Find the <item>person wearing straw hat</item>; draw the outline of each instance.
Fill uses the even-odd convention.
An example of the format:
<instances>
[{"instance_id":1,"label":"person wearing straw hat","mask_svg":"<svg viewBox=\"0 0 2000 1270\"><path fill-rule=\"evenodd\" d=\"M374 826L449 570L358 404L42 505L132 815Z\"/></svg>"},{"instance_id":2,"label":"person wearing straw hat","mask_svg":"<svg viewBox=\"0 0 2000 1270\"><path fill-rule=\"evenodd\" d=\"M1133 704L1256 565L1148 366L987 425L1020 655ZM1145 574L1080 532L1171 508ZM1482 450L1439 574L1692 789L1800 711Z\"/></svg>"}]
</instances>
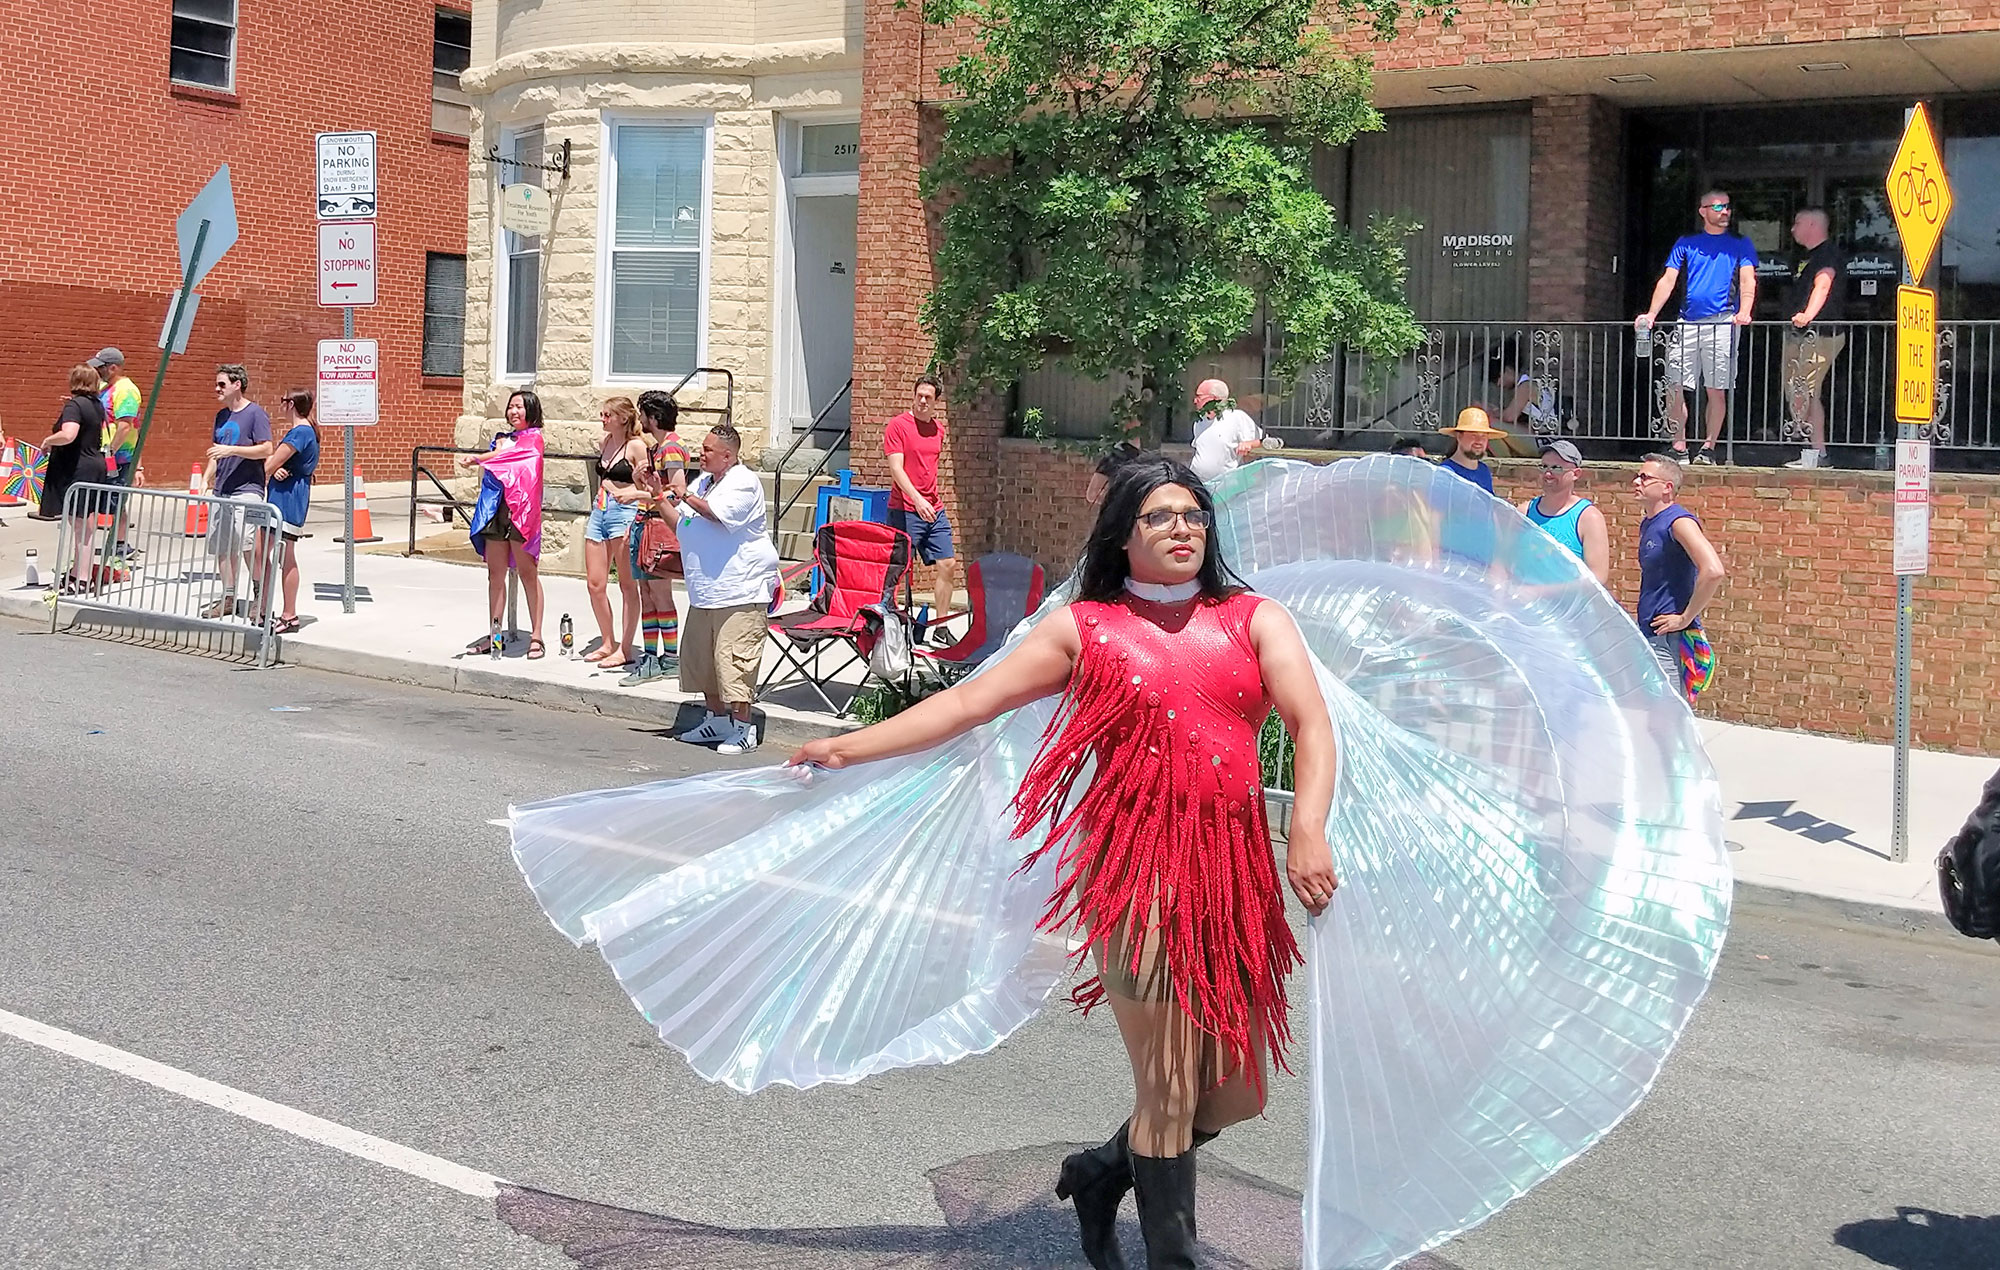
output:
<instances>
[{"instance_id":1,"label":"person wearing straw hat","mask_svg":"<svg viewBox=\"0 0 2000 1270\"><path fill-rule=\"evenodd\" d=\"M1440 466L1472 482L1491 495L1494 490L1493 472L1484 460L1493 437L1507 435L1504 431L1493 426L1486 411L1478 407L1467 407L1460 412L1454 425L1439 430L1454 439L1454 450Z\"/></svg>"}]
</instances>

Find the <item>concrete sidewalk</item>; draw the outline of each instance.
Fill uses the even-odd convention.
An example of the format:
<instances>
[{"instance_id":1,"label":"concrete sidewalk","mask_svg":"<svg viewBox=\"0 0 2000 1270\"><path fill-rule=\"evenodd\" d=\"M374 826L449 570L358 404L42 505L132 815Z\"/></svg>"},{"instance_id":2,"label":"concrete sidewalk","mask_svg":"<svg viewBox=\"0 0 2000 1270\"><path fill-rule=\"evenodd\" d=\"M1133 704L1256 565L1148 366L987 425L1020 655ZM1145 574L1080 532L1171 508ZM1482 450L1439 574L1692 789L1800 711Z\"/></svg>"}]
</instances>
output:
<instances>
[{"instance_id":1,"label":"concrete sidewalk","mask_svg":"<svg viewBox=\"0 0 2000 1270\"><path fill-rule=\"evenodd\" d=\"M1920 751L1911 760L1911 860L1891 864L1892 747L1703 720L1700 730L1720 777L1731 857L1740 882L1881 911L1902 922L1941 912L1932 862L1941 844L1961 826L1997 759ZM527 661L525 637L513 640L502 659L464 652L468 642L486 630L484 571L428 558L357 552L358 611L341 613L339 523L333 509L316 510L307 525L314 536L301 544L303 631L282 639L278 656L285 663L643 721L666 728L693 723L693 708L671 679L626 689L615 686L624 671L603 671L561 654L556 635L563 612L573 617L578 654L595 644L596 630L582 579L545 574L547 657ZM21 588L21 548L39 543L45 572L54 569L54 526L9 513L0 536L0 614L48 622L43 595ZM805 690L793 687L760 704L776 761L783 741L851 726L835 719ZM392 542L400 541L394 498L385 498L375 528ZM420 521L420 533L438 542L463 530ZM766 668L777 658L767 645Z\"/></svg>"}]
</instances>

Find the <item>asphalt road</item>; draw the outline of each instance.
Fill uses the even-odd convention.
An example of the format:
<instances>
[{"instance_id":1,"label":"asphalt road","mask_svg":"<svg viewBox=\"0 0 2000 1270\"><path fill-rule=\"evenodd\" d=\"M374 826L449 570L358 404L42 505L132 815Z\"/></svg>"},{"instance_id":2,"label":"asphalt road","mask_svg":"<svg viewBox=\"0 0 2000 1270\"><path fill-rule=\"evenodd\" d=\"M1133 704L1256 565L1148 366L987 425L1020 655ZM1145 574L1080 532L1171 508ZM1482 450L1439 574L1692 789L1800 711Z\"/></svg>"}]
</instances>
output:
<instances>
[{"instance_id":1,"label":"asphalt road","mask_svg":"<svg viewBox=\"0 0 2000 1270\"><path fill-rule=\"evenodd\" d=\"M640 726L285 668L270 672L0 623L0 682L15 705L0 751L0 1008L510 1182L495 1199L471 1197L42 1047L0 1035L0 1264L9 1267L982 1267L1071 1265L1071 1226L1045 1190L1064 1143L1099 1136L1122 1115L1128 1078L1109 1023L1052 1010L995 1053L948 1069L898 1073L850 1088L740 1096L698 1081L654 1038L591 953L574 951L537 913L491 820L511 801L657 778L718 762ZM1429 1265L1467 1270L1893 1266L1913 1270L2000 1266L2000 954L1956 937L1842 924L1821 909L1742 903L1717 983L1651 1098L1603 1144L1483 1228L1436 1251ZM1204 1150L1203 1229L1219 1265L1295 1265L1304 1114L1297 1083L1280 1081L1269 1116Z\"/></svg>"}]
</instances>

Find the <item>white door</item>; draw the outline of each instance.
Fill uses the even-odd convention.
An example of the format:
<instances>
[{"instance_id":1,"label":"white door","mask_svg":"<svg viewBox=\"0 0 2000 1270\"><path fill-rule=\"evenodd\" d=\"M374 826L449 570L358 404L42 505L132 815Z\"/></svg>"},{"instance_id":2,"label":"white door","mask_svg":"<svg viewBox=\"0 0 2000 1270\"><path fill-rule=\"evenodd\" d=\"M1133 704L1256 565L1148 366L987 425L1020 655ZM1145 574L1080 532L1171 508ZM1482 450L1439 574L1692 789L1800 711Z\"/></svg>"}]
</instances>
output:
<instances>
[{"instance_id":1,"label":"white door","mask_svg":"<svg viewBox=\"0 0 2000 1270\"><path fill-rule=\"evenodd\" d=\"M815 195L795 197L793 208L793 288L797 316L798 386L789 396L792 435L799 435L853 374L854 284L858 198L851 195ZM845 397L821 423L822 433L847 429L850 405Z\"/></svg>"}]
</instances>

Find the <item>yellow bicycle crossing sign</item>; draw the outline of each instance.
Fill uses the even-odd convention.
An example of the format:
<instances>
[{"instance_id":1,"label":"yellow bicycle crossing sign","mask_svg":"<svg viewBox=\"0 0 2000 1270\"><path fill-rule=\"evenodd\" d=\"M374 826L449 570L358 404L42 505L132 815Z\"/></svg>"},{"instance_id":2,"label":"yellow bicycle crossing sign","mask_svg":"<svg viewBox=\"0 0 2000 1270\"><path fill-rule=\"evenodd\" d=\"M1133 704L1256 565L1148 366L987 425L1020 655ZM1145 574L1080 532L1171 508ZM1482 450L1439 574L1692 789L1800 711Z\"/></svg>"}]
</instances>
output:
<instances>
[{"instance_id":1,"label":"yellow bicycle crossing sign","mask_svg":"<svg viewBox=\"0 0 2000 1270\"><path fill-rule=\"evenodd\" d=\"M1913 108L1886 182L1890 208L1902 242L1911 282L1920 285L1928 269L1953 206L1953 193L1947 177L1928 110L1921 101Z\"/></svg>"}]
</instances>

